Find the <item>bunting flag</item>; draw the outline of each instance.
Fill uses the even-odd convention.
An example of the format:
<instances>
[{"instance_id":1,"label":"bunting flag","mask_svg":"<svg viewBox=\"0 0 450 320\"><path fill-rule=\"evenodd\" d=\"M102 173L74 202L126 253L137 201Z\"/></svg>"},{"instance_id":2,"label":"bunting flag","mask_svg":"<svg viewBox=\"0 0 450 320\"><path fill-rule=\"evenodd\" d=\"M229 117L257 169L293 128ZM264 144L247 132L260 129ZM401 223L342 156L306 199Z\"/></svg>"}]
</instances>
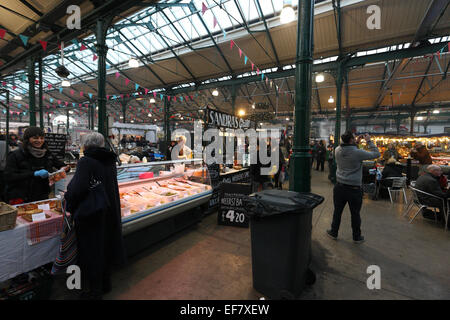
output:
<instances>
[{"instance_id":1,"label":"bunting flag","mask_svg":"<svg viewBox=\"0 0 450 320\"><path fill-rule=\"evenodd\" d=\"M72 88L70 91L71 96L72 95L74 94L74 90Z\"/></svg>"},{"instance_id":2,"label":"bunting flag","mask_svg":"<svg viewBox=\"0 0 450 320\"><path fill-rule=\"evenodd\" d=\"M44 51L46 51L47 46L48 42L47 41L39 40L40 43Z\"/></svg>"},{"instance_id":3,"label":"bunting flag","mask_svg":"<svg viewBox=\"0 0 450 320\"><path fill-rule=\"evenodd\" d=\"M252 67L252 72L254 69L254 63L251 63Z\"/></svg>"},{"instance_id":4,"label":"bunting flag","mask_svg":"<svg viewBox=\"0 0 450 320\"><path fill-rule=\"evenodd\" d=\"M80 50L81 51L85 50L88 48L83 44L82 43Z\"/></svg>"},{"instance_id":5,"label":"bunting flag","mask_svg":"<svg viewBox=\"0 0 450 320\"><path fill-rule=\"evenodd\" d=\"M83 96L83 92L81 90L80 95L82 98Z\"/></svg>"},{"instance_id":6,"label":"bunting flag","mask_svg":"<svg viewBox=\"0 0 450 320\"><path fill-rule=\"evenodd\" d=\"M213 28L215 28L217 24L218 23L216 18L215 17L214 15L213 22Z\"/></svg>"},{"instance_id":7,"label":"bunting flag","mask_svg":"<svg viewBox=\"0 0 450 320\"><path fill-rule=\"evenodd\" d=\"M60 94L61 92L62 94L63 89L61 86L59 89Z\"/></svg>"},{"instance_id":8,"label":"bunting flag","mask_svg":"<svg viewBox=\"0 0 450 320\"><path fill-rule=\"evenodd\" d=\"M60 100L57 101L59 106L61 104L61 100Z\"/></svg>"},{"instance_id":9,"label":"bunting flag","mask_svg":"<svg viewBox=\"0 0 450 320\"><path fill-rule=\"evenodd\" d=\"M48 84L47 88L48 86L48 89L50 89L52 88L52 84Z\"/></svg>"},{"instance_id":10,"label":"bunting flag","mask_svg":"<svg viewBox=\"0 0 450 320\"><path fill-rule=\"evenodd\" d=\"M39 85L39 80L35 80L35 84L38 85Z\"/></svg>"},{"instance_id":11,"label":"bunting flag","mask_svg":"<svg viewBox=\"0 0 450 320\"><path fill-rule=\"evenodd\" d=\"M97 55L94 54L93 57L93 61L97 60L98 56L97 58Z\"/></svg>"},{"instance_id":12,"label":"bunting flag","mask_svg":"<svg viewBox=\"0 0 450 320\"><path fill-rule=\"evenodd\" d=\"M136 82L135 84L135 90L137 91L139 87L139 86Z\"/></svg>"},{"instance_id":13,"label":"bunting flag","mask_svg":"<svg viewBox=\"0 0 450 320\"><path fill-rule=\"evenodd\" d=\"M156 100L156 97L157 93L155 92L153 92L153 95Z\"/></svg>"},{"instance_id":14,"label":"bunting flag","mask_svg":"<svg viewBox=\"0 0 450 320\"><path fill-rule=\"evenodd\" d=\"M120 77L120 76L119 72L116 72L115 75L116 79Z\"/></svg>"},{"instance_id":15,"label":"bunting flag","mask_svg":"<svg viewBox=\"0 0 450 320\"><path fill-rule=\"evenodd\" d=\"M53 103L53 100L55 99L51 98L49 99L50 103Z\"/></svg>"},{"instance_id":16,"label":"bunting flag","mask_svg":"<svg viewBox=\"0 0 450 320\"><path fill-rule=\"evenodd\" d=\"M225 30L223 30L224 40L226 38L227 34Z\"/></svg>"},{"instance_id":17,"label":"bunting flag","mask_svg":"<svg viewBox=\"0 0 450 320\"><path fill-rule=\"evenodd\" d=\"M145 95L147 95L149 90L150 89L145 88Z\"/></svg>"},{"instance_id":18,"label":"bunting flag","mask_svg":"<svg viewBox=\"0 0 450 320\"><path fill-rule=\"evenodd\" d=\"M242 51L239 47L239 55L241 58L242 54Z\"/></svg>"},{"instance_id":19,"label":"bunting flag","mask_svg":"<svg viewBox=\"0 0 450 320\"><path fill-rule=\"evenodd\" d=\"M163 95L161 94L159 95L161 100L163 100Z\"/></svg>"},{"instance_id":20,"label":"bunting flag","mask_svg":"<svg viewBox=\"0 0 450 320\"><path fill-rule=\"evenodd\" d=\"M27 46L27 44L29 37L25 36L21 34L19 34L20 39L21 39L24 44L24 46Z\"/></svg>"},{"instance_id":21,"label":"bunting flag","mask_svg":"<svg viewBox=\"0 0 450 320\"><path fill-rule=\"evenodd\" d=\"M12 90L14 90L18 87L14 85L13 85L12 88Z\"/></svg>"},{"instance_id":22,"label":"bunting flag","mask_svg":"<svg viewBox=\"0 0 450 320\"><path fill-rule=\"evenodd\" d=\"M232 49L235 43L234 40L231 40L230 43L230 51Z\"/></svg>"},{"instance_id":23,"label":"bunting flag","mask_svg":"<svg viewBox=\"0 0 450 320\"><path fill-rule=\"evenodd\" d=\"M90 93L88 94L90 99L92 99L92 95L93 97L92 93Z\"/></svg>"},{"instance_id":24,"label":"bunting flag","mask_svg":"<svg viewBox=\"0 0 450 320\"><path fill-rule=\"evenodd\" d=\"M110 96L109 95L106 96L107 98L108 101Z\"/></svg>"},{"instance_id":25,"label":"bunting flag","mask_svg":"<svg viewBox=\"0 0 450 320\"><path fill-rule=\"evenodd\" d=\"M202 2L202 15L204 15L208 8L206 7L205 3Z\"/></svg>"},{"instance_id":26,"label":"bunting flag","mask_svg":"<svg viewBox=\"0 0 450 320\"><path fill-rule=\"evenodd\" d=\"M126 87L127 85L128 87L128 85L130 81L127 77L125 80Z\"/></svg>"},{"instance_id":27,"label":"bunting flag","mask_svg":"<svg viewBox=\"0 0 450 320\"><path fill-rule=\"evenodd\" d=\"M1 29L0 27L0 39L4 39L5 33L6 35L6 30L5 29Z\"/></svg>"}]
</instances>

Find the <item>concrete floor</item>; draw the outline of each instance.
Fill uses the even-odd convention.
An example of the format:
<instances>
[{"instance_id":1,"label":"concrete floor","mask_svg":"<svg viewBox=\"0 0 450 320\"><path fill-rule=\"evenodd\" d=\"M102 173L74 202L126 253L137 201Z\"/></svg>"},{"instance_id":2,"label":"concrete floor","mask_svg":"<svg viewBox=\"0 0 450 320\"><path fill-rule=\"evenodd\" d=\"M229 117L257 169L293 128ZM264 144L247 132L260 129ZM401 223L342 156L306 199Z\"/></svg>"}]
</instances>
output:
<instances>
[{"instance_id":1,"label":"concrete floor","mask_svg":"<svg viewBox=\"0 0 450 320\"><path fill-rule=\"evenodd\" d=\"M403 204L393 205L387 200L373 201L365 198L362 210L362 230L367 242L356 246L352 241L349 209L345 208L338 242L328 238L325 233L331 223L333 209L332 198L332 185L327 178L328 173L312 171L312 191L325 197L325 202L315 210L313 216L312 246L313 256L312 269L316 272L317 282L304 290L301 299L450 299L450 231L445 232L442 225L419 217L411 224L402 216ZM198 225L179 233L130 259L128 265L113 272L113 290L104 299L224 299L229 300L242 299L258 299L263 296L252 288L250 229L217 225L217 215L213 214L206 217ZM369 276L366 272L368 265L378 265L381 270L381 290L369 290L365 283ZM54 290L53 299L67 299L68 295L61 288Z\"/></svg>"}]
</instances>

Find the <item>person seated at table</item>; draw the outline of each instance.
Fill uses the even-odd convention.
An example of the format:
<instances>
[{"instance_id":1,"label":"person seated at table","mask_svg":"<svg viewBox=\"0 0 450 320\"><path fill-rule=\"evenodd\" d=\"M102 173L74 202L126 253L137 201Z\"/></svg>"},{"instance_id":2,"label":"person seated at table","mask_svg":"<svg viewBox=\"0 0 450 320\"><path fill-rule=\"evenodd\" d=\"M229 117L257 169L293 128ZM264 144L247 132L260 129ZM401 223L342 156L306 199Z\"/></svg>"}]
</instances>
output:
<instances>
[{"instance_id":1,"label":"person seated at table","mask_svg":"<svg viewBox=\"0 0 450 320\"><path fill-rule=\"evenodd\" d=\"M432 159L425 145L424 146L421 142L417 142L416 146L412 149L410 155L416 160L418 160L421 165L431 165L432 163ZM425 167L424 170L425 172Z\"/></svg>"},{"instance_id":2,"label":"person seated at table","mask_svg":"<svg viewBox=\"0 0 450 320\"><path fill-rule=\"evenodd\" d=\"M58 160L48 149L44 131L38 127L30 127L25 130L22 141L22 145L16 150L12 152L8 155L5 169L6 195L7 201L11 204L16 204L25 203L48 199L50 191L49 180L49 173L54 172L65 166L66 171L70 171L70 166L66 166L64 162Z\"/></svg>"},{"instance_id":3,"label":"person seated at table","mask_svg":"<svg viewBox=\"0 0 450 320\"><path fill-rule=\"evenodd\" d=\"M439 209L439 212L437 216L438 219L441 220L446 209L446 204L447 200L450 196L450 190L443 192L441 189L440 183L439 181L442 174L442 170L439 166L435 165L431 165L427 167L427 172L418 178L416 182L416 188L427 193L434 195L440 199L435 198L426 195L419 192L418 197L421 203L430 207ZM423 212L423 217L434 219L434 214L430 215L428 211ZM444 198L444 203L440 200Z\"/></svg>"},{"instance_id":4,"label":"person seated at table","mask_svg":"<svg viewBox=\"0 0 450 320\"><path fill-rule=\"evenodd\" d=\"M387 150L383 153L383 158L386 162L387 161L391 158L393 158L397 161L402 158L401 156L394 145L395 144L389 143L388 146Z\"/></svg>"},{"instance_id":5,"label":"person seated at table","mask_svg":"<svg viewBox=\"0 0 450 320\"><path fill-rule=\"evenodd\" d=\"M395 158L391 157L392 158L388 159L383 170L381 174L380 185L380 191L379 196L382 198L389 198L388 188L392 186L393 180L388 178L401 177L402 177L402 169L403 169L399 162L396 161Z\"/></svg>"}]
</instances>

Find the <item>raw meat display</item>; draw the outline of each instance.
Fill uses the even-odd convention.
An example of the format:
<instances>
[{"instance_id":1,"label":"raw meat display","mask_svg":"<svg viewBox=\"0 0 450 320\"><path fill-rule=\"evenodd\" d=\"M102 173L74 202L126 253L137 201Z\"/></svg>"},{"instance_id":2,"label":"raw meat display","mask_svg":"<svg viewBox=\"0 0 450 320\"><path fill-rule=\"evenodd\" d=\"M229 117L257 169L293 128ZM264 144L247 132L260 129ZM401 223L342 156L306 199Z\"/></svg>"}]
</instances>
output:
<instances>
[{"instance_id":1,"label":"raw meat display","mask_svg":"<svg viewBox=\"0 0 450 320\"><path fill-rule=\"evenodd\" d=\"M122 217L126 217L158 206L185 198L211 189L210 185L207 185L190 181L184 178L166 178L168 179L153 181L143 181L133 185L125 185L119 186L120 200Z\"/></svg>"}]
</instances>

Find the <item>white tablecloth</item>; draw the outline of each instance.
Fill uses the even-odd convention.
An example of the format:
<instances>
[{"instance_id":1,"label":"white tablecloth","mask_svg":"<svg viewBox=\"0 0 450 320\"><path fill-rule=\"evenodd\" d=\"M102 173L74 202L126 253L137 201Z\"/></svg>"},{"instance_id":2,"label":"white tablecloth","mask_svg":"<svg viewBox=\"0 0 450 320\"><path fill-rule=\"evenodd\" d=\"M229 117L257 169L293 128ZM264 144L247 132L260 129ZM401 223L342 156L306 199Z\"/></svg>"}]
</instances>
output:
<instances>
[{"instance_id":1,"label":"white tablecloth","mask_svg":"<svg viewBox=\"0 0 450 320\"><path fill-rule=\"evenodd\" d=\"M29 245L27 239L27 225L18 223L15 229L0 232L0 283L14 277L22 273L30 271L38 267L54 261L59 249L60 240L58 236L49 239L33 245Z\"/></svg>"}]
</instances>

